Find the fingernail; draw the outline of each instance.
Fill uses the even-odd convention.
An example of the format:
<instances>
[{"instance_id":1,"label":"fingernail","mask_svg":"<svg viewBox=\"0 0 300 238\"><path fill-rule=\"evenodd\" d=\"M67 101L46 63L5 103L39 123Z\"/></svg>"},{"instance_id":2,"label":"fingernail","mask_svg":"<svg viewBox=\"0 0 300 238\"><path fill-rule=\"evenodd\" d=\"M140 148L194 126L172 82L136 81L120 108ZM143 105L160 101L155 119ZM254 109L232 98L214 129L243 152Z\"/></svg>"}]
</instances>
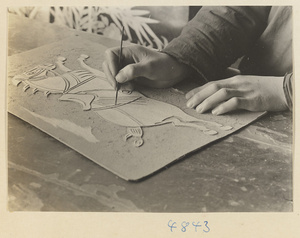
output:
<instances>
[{"instance_id":1,"label":"fingernail","mask_svg":"<svg viewBox=\"0 0 300 238\"><path fill-rule=\"evenodd\" d=\"M201 105L197 107L196 110L198 113L202 113L203 111L203 106Z\"/></svg>"},{"instance_id":2,"label":"fingernail","mask_svg":"<svg viewBox=\"0 0 300 238\"><path fill-rule=\"evenodd\" d=\"M116 76L115 78L117 82L122 83L127 81L127 78L123 76L125 75L122 75L122 72L119 72Z\"/></svg>"},{"instance_id":3,"label":"fingernail","mask_svg":"<svg viewBox=\"0 0 300 238\"><path fill-rule=\"evenodd\" d=\"M187 107L190 108L194 107L193 106L193 103L190 101L187 102Z\"/></svg>"},{"instance_id":4,"label":"fingernail","mask_svg":"<svg viewBox=\"0 0 300 238\"><path fill-rule=\"evenodd\" d=\"M213 109L212 112L213 115L219 115L220 111L217 109Z\"/></svg>"},{"instance_id":5,"label":"fingernail","mask_svg":"<svg viewBox=\"0 0 300 238\"><path fill-rule=\"evenodd\" d=\"M115 78L117 82L120 82L121 78L120 74L117 74Z\"/></svg>"}]
</instances>

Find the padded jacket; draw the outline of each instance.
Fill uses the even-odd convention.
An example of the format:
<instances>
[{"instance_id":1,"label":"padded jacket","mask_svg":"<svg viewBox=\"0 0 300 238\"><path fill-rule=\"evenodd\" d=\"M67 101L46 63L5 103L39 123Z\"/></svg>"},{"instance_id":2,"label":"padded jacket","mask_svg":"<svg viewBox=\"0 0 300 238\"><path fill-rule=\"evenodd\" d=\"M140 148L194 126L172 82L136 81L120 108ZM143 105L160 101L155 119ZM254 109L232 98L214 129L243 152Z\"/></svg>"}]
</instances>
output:
<instances>
[{"instance_id":1,"label":"padded jacket","mask_svg":"<svg viewBox=\"0 0 300 238\"><path fill-rule=\"evenodd\" d=\"M292 83L293 79L292 74L293 67L292 42L292 7L288 6L232 6L228 7L222 6L216 6L214 7L205 7L201 8L195 17L184 27L180 36L174 39L165 47L164 52L176 58L177 60L190 66L206 81L221 79L225 69L233 64L237 59L242 58L238 68L242 74L252 75L273 76L282 76L286 75L284 89L290 109L292 97Z\"/></svg>"}]
</instances>

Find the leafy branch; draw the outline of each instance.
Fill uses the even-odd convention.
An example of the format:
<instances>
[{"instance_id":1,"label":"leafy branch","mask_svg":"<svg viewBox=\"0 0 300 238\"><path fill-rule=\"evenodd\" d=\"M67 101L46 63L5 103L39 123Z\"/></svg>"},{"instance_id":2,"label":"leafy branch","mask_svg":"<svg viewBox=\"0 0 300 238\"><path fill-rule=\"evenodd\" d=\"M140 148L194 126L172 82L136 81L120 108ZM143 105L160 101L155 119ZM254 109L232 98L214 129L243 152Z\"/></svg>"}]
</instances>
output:
<instances>
[{"instance_id":1,"label":"leafy branch","mask_svg":"<svg viewBox=\"0 0 300 238\"><path fill-rule=\"evenodd\" d=\"M88 31L86 32L101 34L105 35L105 30L114 25L119 29L119 32L114 34L120 34L123 25L129 41L134 42L137 37L137 43L147 46L161 48L168 43L167 39L162 36L160 40L150 27L149 24L158 24L160 21L144 16L149 16L151 12L144 10L137 10L130 7L51 7L50 12L55 23L68 26L74 29Z\"/></svg>"}]
</instances>

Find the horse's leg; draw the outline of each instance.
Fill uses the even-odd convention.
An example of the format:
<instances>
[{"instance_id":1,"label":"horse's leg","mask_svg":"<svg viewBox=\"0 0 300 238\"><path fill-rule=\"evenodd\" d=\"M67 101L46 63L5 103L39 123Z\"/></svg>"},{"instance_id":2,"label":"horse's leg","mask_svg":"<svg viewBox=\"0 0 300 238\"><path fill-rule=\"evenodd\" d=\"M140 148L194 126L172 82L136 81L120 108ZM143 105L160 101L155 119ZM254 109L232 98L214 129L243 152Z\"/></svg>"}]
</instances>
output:
<instances>
[{"instance_id":1,"label":"horse's leg","mask_svg":"<svg viewBox=\"0 0 300 238\"><path fill-rule=\"evenodd\" d=\"M206 127L202 125L198 125L197 123L191 122L187 122L183 121L176 117L171 117L166 119L162 122L157 124L157 125L162 124L171 123L175 126L179 126L186 127L195 128L201 131L205 134L210 135L214 135L218 134L218 132L214 130L209 129Z\"/></svg>"},{"instance_id":2,"label":"horse's leg","mask_svg":"<svg viewBox=\"0 0 300 238\"><path fill-rule=\"evenodd\" d=\"M140 147L142 145L143 145L144 142L142 138L143 134L143 131L141 127L128 127L127 130L128 133L124 136L125 141L133 136L134 137L136 137L133 144L135 145L133 146Z\"/></svg>"},{"instance_id":3,"label":"horse's leg","mask_svg":"<svg viewBox=\"0 0 300 238\"><path fill-rule=\"evenodd\" d=\"M61 101L69 101L78 103L82 105L84 111L87 111L91 109L91 104L92 102L95 98L95 96L90 94L75 94L67 93L69 94L64 94L58 99Z\"/></svg>"}]
</instances>

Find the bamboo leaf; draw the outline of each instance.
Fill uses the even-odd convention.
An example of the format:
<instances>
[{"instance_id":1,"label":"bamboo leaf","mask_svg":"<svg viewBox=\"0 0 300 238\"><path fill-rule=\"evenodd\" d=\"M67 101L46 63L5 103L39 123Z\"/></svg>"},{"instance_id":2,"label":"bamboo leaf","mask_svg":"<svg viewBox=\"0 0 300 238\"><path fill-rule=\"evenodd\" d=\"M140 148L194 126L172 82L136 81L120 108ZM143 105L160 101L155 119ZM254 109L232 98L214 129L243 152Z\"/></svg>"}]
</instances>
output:
<instances>
[{"instance_id":1,"label":"bamboo leaf","mask_svg":"<svg viewBox=\"0 0 300 238\"><path fill-rule=\"evenodd\" d=\"M160 21L150 18L140 17L135 17L134 19L137 21L146 23L151 24L156 24L160 22Z\"/></svg>"},{"instance_id":2,"label":"bamboo leaf","mask_svg":"<svg viewBox=\"0 0 300 238\"><path fill-rule=\"evenodd\" d=\"M115 24L117 25L120 30L122 28L122 24L121 26L120 22L116 16L117 15L112 14L110 15Z\"/></svg>"},{"instance_id":3,"label":"bamboo leaf","mask_svg":"<svg viewBox=\"0 0 300 238\"><path fill-rule=\"evenodd\" d=\"M74 22L73 21L72 13L70 9L71 8L67 8L67 7L63 9L64 20L65 20L69 27L74 28L75 26Z\"/></svg>"},{"instance_id":4,"label":"bamboo leaf","mask_svg":"<svg viewBox=\"0 0 300 238\"><path fill-rule=\"evenodd\" d=\"M158 43L162 45L162 43L158 37L157 36L147 24L144 24L142 25L143 27L150 36Z\"/></svg>"},{"instance_id":5,"label":"bamboo leaf","mask_svg":"<svg viewBox=\"0 0 300 238\"><path fill-rule=\"evenodd\" d=\"M81 10L83 9L79 9L74 7L73 8L69 7L71 8L68 8L69 16L69 21L72 22L73 26L76 30L80 30L81 26L80 22L81 18L81 15L80 10ZM73 18L74 16L74 20Z\"/></svg>"},{"instance_id":6,"label":"bamboo leaf","mask_svg":"<svg viewBox=\"0 0 300 238\"><path fill-rule=\"evenodd\" d=\"M154 39L153 40L155 43L158 49L162 49L163 48L163 44L160 40Z\"/></svg>"},{"instance_id":7,"label":"bamboo leaf","mask_svg":"<svg viewBox=\"0 0 300 238\"><path fill-rule=\"evenodd\" d=\"M150 11L146 10L137 10L133 9L135 10L130 10L128 11L130 15L135 16L139 16L146 15L150 14Z\"/></svg>"},{"instance_id":8,"label":"bamboo leaf","mask_svg":"<svg viewBox=\"0 0 300 238\"><path fill-rule=\"evenodd\" d=\"M86 17L82 17L80 20L80 23L81 25L89 23L90 20L88 16L84 16Z\"/></svg>"},{"instance_id":9,"label":"bamboo leaf","mask_svg":"<svg viewBox=\"0 0 300 238\"><path fill-rule=\"evenodd\" d=\"M36 14L37 15L39 8L40 7L34 7L32 11L30 12L29 17L31 19L35 18Z\"/></svg>"},{"instance_id":10,"label":"bamboo leaf","mask_svg":"<svg viewBox=\"0 0 300 238\"><path fill-rule=\"evenodd\" d=\"M64 24L76 29L83 29L89 32L99 33L103 32L104 28L110 26L112 21L120 30L124 26L125 33L130 41L133 41L132 31L135 32L137 38L140 44L149 45L153 46L154 43L159 48L168 43L167 39L165 37L159 38L153 31L148 24L157 24L161 21L159 21L146 16L150 14L149 10L144 10L132 9L132 7L62 7L52 7L49 12L52 14L56 23ZM102 15L104 14L110 15L111 21L105 16ZM98 22L98 18L102 20Z\"/></svg>"},{"instance_id":11,"label":"bamboo leaf","mask_svg":"<svg viewBox=\"0 0 300 238\"><path fill-rule=\"evenodd\" d=\"M53 21L57 24L62 25L67 25L62 11L59 7L54 7L53 14L55 20Z\"/></svg>"},{"instance_id":12,"label":"bamboo leaf","mask_svg":"<svg viewBox=\"0 0 300 238\"><path fill-rule=\"evenodd\" d=\"M93 29L93 17L92 13L93 15L92 8L93 7L88 7L89 12L88 15L89 16L88 23L88 32L91 33L92 33Z\"/></svg>"},{"instance_id":13,"label":"bamboo leaf","mask_svg":"<svg viewBox=\"0 0 300 238\"><path fill-rule=\"evenodd\" d=\"M124 29L129 40L132 41L133 40L131 34L129 27L129 25L125 23L123 23Z\"/></svg>"},{"instance_id":14,"label":"bamboo leaf","mask_svg":"<svg viewBox=\"0 0 300 238\"><path fill-rule=\"evenodd\" d=\"M163 45L165 46L168 45L169 42L168 41L166 37L162 36L161 37L163 41Z\"/></svg>"},{"instance_id":15,"label":"bamboo leaf","mask_svg":"<svg viewBox=\"0 0 300 238\"><path fill-rule=\"evenodd\" d=\"M71 18L75 17L74 18L73 20L76 22L79 22L81 17L81 13L80 9L74 7L72 8L73 7L68 7L68 14L70 18L73 17Z\"/></svg>"},{"instance_id":16,"label":"bamboo leaf","mask_svg":"<svg viewBox=\"0 0 300 238\"><path fill-rule=\"evenodd\" d=\"M140 43L142 44L143 43L143 39L141 33L140 33L138 25L137 26L134 22L133 25L133 27L132 27L136 34Z\"/></svg>"},{"instance_id":17,"label":"bamboo leaf","mask_svg":"<svg viewBox=\"0 0 300 238\"><path fill-rule=\"evenodd\" d=\"M144 29L142 25L138 25L137 27L139 32L140 32L140 33L152 47L153 44L152 41L150 39Z\"/></svg>"},{"instance_id":18,"label":"bamboo leaf","mask_svg":"<svg viewBox=\"0 0 300 238\"><path fill-rule=\"evenodd\" d=\"M21 11L22 10L18 8L14 8L14 12L15 11L17 15L21 16L25 16L25 14Z\"/></svg>"},{"instance_id":19,"label":"bamboo leaf","mask_svg":"<svg viewBox=\"0 0 300 238\"><path fill-rule=\"evenodd\" d=\"M109 25L109 19L107 18L108 17L102 16L100 17L102 22L107 26Z\"/></svg>"},{"instance_id":20,"label":"bamboo leaf","mask_svg":"<svg viewBox=\"0 0 300 238\"><path fill-rule=\"evenodd\" d=\"M100 7L99 7L93 7L94 11L94 13L97 17L102 11Z\"/></svg>"},{"instance_id":21,"label":"bamboo leaf","mask_svg":"<svg viewBox=\"0 0 300 238\"><path fill-rule=\"evenodd\" d=\"M55 11L51 8L50 9L50 15L52 15L54 19L54 22L56 17L55 15L56 15Z\"/></svg>"}]
</instances>

